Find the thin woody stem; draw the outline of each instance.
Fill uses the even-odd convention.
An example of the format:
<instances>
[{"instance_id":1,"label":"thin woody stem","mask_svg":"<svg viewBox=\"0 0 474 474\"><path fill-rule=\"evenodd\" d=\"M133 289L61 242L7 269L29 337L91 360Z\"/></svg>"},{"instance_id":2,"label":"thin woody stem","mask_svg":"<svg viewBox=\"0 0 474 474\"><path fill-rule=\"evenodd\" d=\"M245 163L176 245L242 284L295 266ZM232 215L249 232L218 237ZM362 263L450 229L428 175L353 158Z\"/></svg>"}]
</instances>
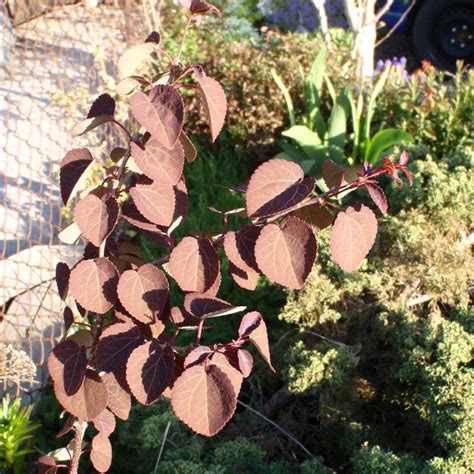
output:
<instances>
[{"instance_id":1,"label":"thin woody stem","mask_svg":"<svg viewBox=\"0 0 474 474\"><path fill-rule=\"evenodd\" d=\"M184 47L185 41L189 28L190 28L193 17L194 16L190 15L187 20L184 30L183 34L174 63L176 64L174 65L178 64L182 51Z\"/></svg>"},{"instance_id":2,"label":"thin woody stem","mask_svg":"<svg viewBox=\"0 0 474 474\"><path fill-rule=\"evenodd\" d=\"M75 430L73 453L70 470L70 474L77 474L78 472L80 458L82 451L82 443L84 436L86 428L86 422L82 420L78 420Z\"/></svg>"}]
</instances>

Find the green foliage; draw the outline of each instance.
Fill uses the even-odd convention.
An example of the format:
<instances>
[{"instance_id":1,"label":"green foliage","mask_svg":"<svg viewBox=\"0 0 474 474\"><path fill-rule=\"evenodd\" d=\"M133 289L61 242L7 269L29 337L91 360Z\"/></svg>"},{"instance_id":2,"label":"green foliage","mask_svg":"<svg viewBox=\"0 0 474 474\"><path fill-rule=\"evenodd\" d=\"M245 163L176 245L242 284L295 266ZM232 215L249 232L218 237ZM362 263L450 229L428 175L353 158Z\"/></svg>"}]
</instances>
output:
<instances>
[{"instance_id":1,"label":"green foliage","mask_svg":"<svg viewBox=\"0 0 474 474\"><path fill-rule=\"evenodd\" d=\"M376 120L389 127L393 126L402 128L416 137L416 143L425 145L436 160L442 160L455 149L468 149L473 147L474 85L474 74L472 70L459 68L456 74L450 74L443 71L439 71L426 64L423 68L410 76L407 82L396 81L396 77L390 77L384 94L380 98L380 107L377 112Z\"/></svg>"},{"instance_id":2,"label":"green foliage","mask_svg":"<svg viewBox=\"0 0 474 474\"><path fill-rule=\"evenodd\" d=\"M406 455L397 455L390 451L384 451L378 446L369 447L365 444L356 454L352 461L353 472L357 474L399 474L420 473L425 471L419 462Z\"/></svg>"},{"instance_id":3,"label":"green foliage","mask_svg":"<svg viewBox=\"0 0 474 474\"><path fill-rule=\"evenodd\" d=\"M331 344L319 344L316 349L306 349L303 341L299 341L289 349L285 355L286 359L285 367L283 375L290 391L294 393L309 393L314 392L330 394L337 394L350 383L351 377L351 372L355 365L355 360L354 353L344 346L331 346Z\"/></svg>"},{"instance_id":4,"label":"green foliage","mask_svg":"<svg viewBox=\"0 0 474 474\"><path fill-rule=\"evenodd\" d=\"M25 455L34 451L31 448L31 441L33 432L38 429L40 425L31 421L30 418L33 406L21 407L20 399L11 400L8 394L3 398L0 410L0 469L4 469L15 474L21 473L24 468Z\"/></svg>"},{"instance_id":5,"label":"green foliage","mask_svg":"<svg viewBox=\"0 0 474 474\"><path fill-rule=\"evenodd\" d=\"M284 136L293 140L298 148L284 146L284 152L280 153L279 157L300 163L307 174L319 176L323 159L331 159L342 164L347 152L351 155L346 160L349 164L368 162L374 164L379 160L383 152L398 144L411 142L413 138L403 130L391 128L380 130L371 137L371 127L378 96L382 92L390 71L390 67L381 75L368 96L359 93L357 99L353 98L351 88L346 85L340 93L336 94L335 88L326 73L327 53L326 48L322 48L316 57L304 82L304 114L298 114L301 122L297 124L295 108L289 92L283 81L276 72L272 70L273 78L283 94L289 113L291 128L283 132ZM332 106L327 106L324 97L324 84L331 99ZM324 110L328 107L327 114Z\"/></svg>"}]
</instances>

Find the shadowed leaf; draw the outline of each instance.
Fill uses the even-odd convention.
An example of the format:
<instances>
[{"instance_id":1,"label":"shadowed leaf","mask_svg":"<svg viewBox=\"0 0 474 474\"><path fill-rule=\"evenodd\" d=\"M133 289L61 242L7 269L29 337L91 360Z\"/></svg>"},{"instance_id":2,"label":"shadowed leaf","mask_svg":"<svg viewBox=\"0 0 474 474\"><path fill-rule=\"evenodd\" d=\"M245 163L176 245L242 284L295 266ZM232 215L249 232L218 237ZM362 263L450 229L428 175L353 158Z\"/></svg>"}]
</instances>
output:
<instances>
[{"instance_id":1,"label":"shadowed leaf","mask_svg":"<svg viewBox=\"0 0 474 474\"><path fill-rule=\"evenodd\" d=\"M230 364L236 369L240 371L244 378L248 377L252 371L253 365L253 358L251 354L247 350L238 348L231 348L227 350L226 349L225 354Z\"/></svg>"},{"instance_id":2,"label":"shadowed leaf","mask_svg":"<svg viewBox=\"0 0 474 474\"><path fill-rule=\"evenodd\" d=\"M243 306L236 307L223 300L204 293L190 293L185 296L184 305L185 310L197 318L210 318L228 315L243 311L247 308Z\"/></svg>"},{"instance_id":3,"label":"shadowed leaf","mask_svg":"<svg viewBox=\"0 0 474 474\"><path fill-rule=\"evenodd\" d=\"M148 178L152 179L156 184L171 185L176 185L180 179L183 172L184 160L184 150L179 140L171 149L165 148L159 139L151 137L143 147L133 142L131 144L131 153L138 166Z\"/></svg>"},{"instance_id":4,"label":"shadowed leaf","mask_svg":"<svg viewBox=\"0 0 474 474\"><path fill-rule=\"evenodd\" d=\"M206 361L209 357L214 351L210 347L206 346L200 346L190 352L186 357L184 361L184 368L187 369L196 365L199 365Z\"/></svg>"},{"instance_id":5,"label":"shadowed leaf","mask_svg":"<svg viewBox=\"0 0 474 474\"><path fill-rule=\"evenodd\" d=\"M81 148L79 149L74 149L68 152L62 160L60 167L60 185L61 195L64 205L66 205L78 181L89 166L93 162L93 158L89 150L85 148Z\"/></svg>"},{"instance_id":6,"label":"shadowed leaf","mask_svg":"<svg viewBox=\"0 0 474 474\"><path fill-rule=\"evenodd\" d=\"M196 432L205 436L212 436L221 430L235 412L237 395L229 378L218 366L211 364L206 367L199 365L185 370L175 382L171 394L173 409L178 418Z\"/></svg>"},{"instance_id":7,"label":"shadowed leaf","mask_svg":"<svg viewBox=\"0 0 474 474\"><path fill-rule=\"evenodd\" d=\"M257 272L259 271L255 256L255 248L256 242L261 230L259 227L252 225L243 226L238 232L226 232L224 240L224 250L230 262L238 268L246 272Z\"/></svg>"},{"instance_id":8,"label":"shadowed leaf","mask_svg":"<svg viewBox=\"0 0 474 474\"><path fill-rule=\"evenodd\" d=\"M63 262L59 262L56 266L55 274L55 278L59 296L64 301L68 293L70 272L70 268L67 264Z\"/></svg>"},{"instance_id":9,"label":"shadowed leaf","mask_svg":"<svg viewBox=\"0 0 474 474\"><path fill-rule=\"evenodd\" d=\"M311 178L304 179L304 175L303 171L299 165L282 159L272 159L261 165L252 175L249 182L246 197L246 204L247 212L250 218L255 218L279 213L294 206L305 199L314 190L314 180Z\"/></svg>"},{"instance_id":10,"label":"shadowed leaf","mask_svg":"<svg viewBox=\"0 0 474 474\"><path fill-rule=\"evenodd\" d=\"M117 294L118 274L114 265L106 258L102 257L94 260L86 260L81 262L71 271L70 280L70 290L76 301L85 309L100 314L104 314L114 305L117 299Z\"/></svg>"},{"instance_id":11,"label":"shadowed leaf","mask_svg":"<svg viewBox=\"0 0 474 474\"><path fill-rule=\"evenodd\" d=\"M130 101L130 107L133 114L136 119L152 136L161 141L166 148L171 149L173 148L181 132L184 116L184 108L182 99L178 92L171 86L167 85L160 85L154 87L148 95L142 92L138 92L134 94Z\"/></svg>"},{"instance_id":12,"label":"shadowed leaf","mask_svg":"<svg viewBox=\"0 0 474 474\"><path fill-rule=\"evenodd\" d=\"M248 338L253 343L269 366L274 373L275 371L271 363L271 359L266 325L261 314L255 311L246 314L242 319L239 329L239 336L242 338Z\"/></svg>"},{"instance_id":13,"label":"shadowed leaf","mask_svg":"<svg viewBox=\"0 0 474 474\"><path fill-rule=\"evenodd\" d=\"M39 474L55 474L58 470L58 468L54 459L54 458L48 455L42 455L38 460L37 466Z\"/></svg>"},{"instance_id":14,"label":"shadowed leaf","mask_svg":"<svg viewBox=\"0 0 474 474\"><path fill-rule=\"evenodd\" d=\"M134 202L130 198L122 207L122 215L125 220L136 227L143 230L150 232L162 234L165 239L167 235L155 224L151 222L142 215L138 210Z\"/></svg>"},{"instance_id":15,"label":"shadowed leaf","mask_svg":"<svg viewBox=\"0 0 474 474\"><path fill-rule=\"evenodd\" d=\"M333 219L331 213L327 209L327 208L318 204L313 204L308 206L298 209L292 213L292 215L299 218L307 223L312 227L318 229L323 229L332 225Z\"/></svg>"},{"instance_id":16,"label":"shadowed leaf","mask_svg":"<svg viewBox=\"0 0 474 474\"><path fill-rule=\"evenodd\" d=\"M48 371L55 384L69 396L74 395L80 388L84 381L87 365L87 360L85 347L79 346L75 341L69 340L62 341L53 349L48 358Z\"/></svg>"},{"instance_id":17,"label":"shadowed leaf","mask_svg":"<svg viewBox=\"0 0 474 474\"><path fill-rule=\"evenodd\" d=\"M260 274L255 271L251 269L247 271L242 270L234 265L231 261L229 264L229 268L231 275L236 283L241 287L248 290L252 291L256 288Z\"/></svg>"},{"instance_id":18,"label":"shadowed leaf","mask_svg":"<svg viewBox=\"0 0 474 474\"><path fill-rule=\"evenodd\" d=\"M162 271L152 264L147 264L140 267L137 271L133 270L127 270L121 275L118 286L118 296L125 309L134 317L145 324L154 322L162 313L166 305L168 298L168 282Z\"/></svg>"},{"instance_id":19,"label":"shadowed leaf","mask_svg":"<svg viewBox=\"0 0 474 474\"><path fill-rule=\"evenodd\" d=\"M211 356L209 362L210 365L214 365L224 372L231 382L235 393L237 397L240 392L243 377L239 370L238 370L231 365L226 355L222 353L218 352L214 352Z\"/></svg>"},{"instance_id":20,"label":"shadowed leaf","mask_svg":"<svg viewBox=\"0 0 474 474\"><path fill-rule=\"evenodd\" d=\"M213 284L218 276L219 268L219 261L217 253L208 239L197 239L193 237L185 237L173 250L170 256L169 267L173 277L183 291L190 291L202 293L208 290Z\"/></svg>"},{"instance_id":21,"label":"shadowed leaf","mask_svg":"<svg viewBox=\"0 0 474 474\"><path fill-rule=\"evenodd\" d=\"M143 337L138 326L128 323L117 323L109 326L102 332L96 350L96 359L98 367L105 372L112 372L126 365L128 359L133 350L143 342Z\"/></svg>"},{"instance_id":22,"label":"shadowed leaf","mask_svg":"<svg viewBox=\"0 0 474 474\"><path fill-rule=\"evenodd\" d=\"M105 239L114 229L117 222L119 209L117 201L109 194L105 195L102 199L92 194L88 194L85 198L81 199L77 204L74 210L74 217L82 233L87 240L91 242L94 246L99 247Z\"/></svg>"},{"instance_id":23,"label":"shadowed leaf","mask_svg":"<svg viewBox=\"0 0 474 474\"><path fill-rule=\"evenodd\" d=\"M377 221L373 212L367 207L363 205L362 206L350 207L344 212L339 212L331 232L331 238L330 242L331 252L334 259L341 267L345 272L353 272L366 256L372 247L377 233Z\"/></svg>"},{"instance_id":24,"label":"shadowed leaf","mask_svg":"<svg viewBox=\"0 0 474 474\"><path fill-rule=\"evenodd\" d=\"M109 94L105 93L99 96L93 103L88 113L87 118L88 119L95 117L104 116L108 116L113 117L115 110L115 101Z\"/></svg>"},{"instance_id":25,"label":"shadowed leaf","mask_svg":"<svg viewBox=\"0 0 474 474\"><path fill-rule=\"evenodd\" d=\"M304 284L311 270L317 254L317 246L314 234L310 227L303 221L295 217L289 216L279 223L267 224L262 230L257 240L255 248L256 260L260 269L271 281L293 289L300 289Z\"/></svg>"},{"instance_id":26,"label":"shadowed leaf","mask_svg":"<svg viewBox=\"0 0 474 474\"><path fill-rule=\"evenodd\" d=\"M194 161L196 159L197 155L197 151L193 143L187 134L183 131L182 131L179 138L181 144L183 148L185 157L187 162L190 163Z\"/></svg>"},{"instance_id":27,"label":"shadowed leaf","mask_svg":"<svg viewBox=\"0 0 474 474\"><path fill-rule=\"evenodd\" d=\"M79 390L73 396L68 396L60 385L54 382L54 389L56 397L64 409L76 417L86 421L90 421L98 416L107 406L108 395L106 385L101 379L99 375L92 370L87 369L84 381Z\"/></svg>"},{"instance_id":28,"label":"shadowed leaf","mask_svg":"<svg viewBox=\"0 0 474 474\"><path fill-rule=\"evenodd\" d=\"M146 342L134 350L128 359L126 373L127 382L133 394L140 403L147 405L156 401L171 382L173 377L174 365L174 355L172 349L168 347L162 349L156 340Z\"/></svg>"},{"instance_id":29,"label":"shadowed leaf","mask_svg":"<svg viewBox=\"0 0 474 474\"><path fill-rule=\"evenodd\" d=\"M325 182L329 189L336 187L340 187L344 182L344 169L330 159L327 159L323 161L321 169L321 174Z\"/></svg>"},{"instance_id":30,"label":"shadowed leaf","mask_svg":"<svg viewBox=\"0 0 474 474\"><path fill-rule=\"evenodd\" d=\"M66 306L63 313L63 317L65 328L66 333L74 322L74 315L70 307Z\"/></svg>"}]
</instances>

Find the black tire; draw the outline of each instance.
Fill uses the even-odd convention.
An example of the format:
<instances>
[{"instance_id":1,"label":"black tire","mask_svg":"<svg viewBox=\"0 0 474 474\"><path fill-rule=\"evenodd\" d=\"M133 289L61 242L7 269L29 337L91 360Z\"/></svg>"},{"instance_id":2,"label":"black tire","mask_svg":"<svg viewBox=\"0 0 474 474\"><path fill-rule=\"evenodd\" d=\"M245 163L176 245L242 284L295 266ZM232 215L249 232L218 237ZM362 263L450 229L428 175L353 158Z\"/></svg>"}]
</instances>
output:
<instances>
[{"instance_id":1,"label":"black tire","mask_svg":"<svg viewBox=\"0 0 474 474\"><path fill-rule=\"evenodd\" d=\"M425 0L417 11L412 28L412 40L415 56L420 60L426 60L438 68L453 71L456 67L456 62L461 59L467 64L474 64L474 0Z\"/></svg>"}]
</instances>

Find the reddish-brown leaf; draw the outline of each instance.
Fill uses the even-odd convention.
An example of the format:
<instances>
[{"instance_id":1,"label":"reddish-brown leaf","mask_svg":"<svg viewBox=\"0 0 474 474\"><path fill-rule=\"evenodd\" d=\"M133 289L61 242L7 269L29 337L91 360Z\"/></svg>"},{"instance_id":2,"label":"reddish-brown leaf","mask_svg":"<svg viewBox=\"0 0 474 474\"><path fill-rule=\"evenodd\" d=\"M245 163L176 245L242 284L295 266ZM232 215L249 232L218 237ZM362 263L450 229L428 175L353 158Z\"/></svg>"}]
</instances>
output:
<instances>
[{"instance_id":1,"label":"reddish-brown leaf","mask_svg":"<svg viewBox=\"0 0 474 474\"><path fill-rule=\"evenodd\" d=\"M134 350L130 356L127 363L126 376L128 385L133 394L140 403L147 405L156 401L171 382L173 377L174 363L174 355L172 349L168 347L163 349L157 340L146 342Z\"/></svg>"},{"instance_id":2,"label":"reddish-brown leaf","mask_svg":"<svg viewBox=\"0 0 474 474\"><path fill-rule=\"evenodd\" d=\"M154 138L158 139L169 149L173 148L181 132L184 118L184 108L182 99L180 95L172 86L166 85L160 85L153 88L148 95L142 92L136 92L130 101L130 107L133 114L136 119Z\"/></svg>"},{"instance_id":3,"label":"reddish-brown leaf","mask_svg":"<svg viewBox=\"0 0 474 474\"><path fill-rule=\"evenodd\" d=\"M54 458L48 455L42 455L38 460L37 466L39 474L55 474L58 470L58 468L54 459Z\"/></svg>"},{"instance_id":4,"label":"reddish-brown leaf","mask_svg":"<svg viewBox=\"0 0 474 474\"><path fill-rule=\"evenodd\" d=\"M249 182L246 197L246 203L247 213L250 218L255 218L279 213L294 206L305 199L314 190L314 180L310 178L305 179L303 171L299 165L282 159L272 159L261 165L252 175Z\"/></svg>"},{"instance_id":5,"label":"reddish-brown leaf","mask_svg":"<svg viewBox=\"0 0 474 474\"><path fill-rule=\"evenodd\" d=\"M224 240L224 250L230 262L238 268L248 273L259 271L255 256L255 247L257 239L260 234L261 229L254 225L248 225L243 227L238 232L226 232Z\"/></svg>"},{"instance_id":6,"label":"reddish-brown leaf","mask_svg":"<svg viewBox=\"0 0 474 474\"><path fill-rule=\"evenodd\" d=\"M214 5L210 3L205 0L180 0L180 3L187 8L194 14L204 14L210 11L221 15L220 10Z\"/></svg>"},{"instance_id":7,"label":"reddish-brown leaf","mask_svg":"<svg viewBox=\"0 0 474 474\"><path fill-rule=\"evenodd\" d=\"M155 321L162 313L166 305L168 298L168 282L163 272L155 266L151 264L147 264L140 267L137 271L133 270L127 270L121 275L118 286L118 296L122 304L129 313L138 320L146 324Z\"/></svg>"},{"instance_id":8,"label":"reddish-brown leaf","mask_svg":"<svg viewBox=\"0 0 474 474\"><path fill-rule=\"evenodd\" d=\"M195 68L195 75L204 104L205 111L210 125L211 131L212 141L215 141L221 130L224 124L227 110L227 102L225 93L219 82L214 79L207 76L202 72Z\"/></svg>"},{"instance_id":9,"label":"reddish-brown leaf","mask_svg":"<svg viewBox=\"0 0 474 474\"><path fill-rule=\"evenodd\" d=\"M121 385L118 381L114 372L103 374L103 379L107 387L108 393L108 407L113 414L123 420L127 420L128 418L131 407L131 397L129 393L123 389Z\"/></svg>"},{"instance_id":10,"label":"reddish-brown leaf","mask_svg":"<svg viewBox=\"0 0 474 474\"><path fill-rule=\"evenodd\" d=\"M102 116L113 116L115 111L115 101L109 94L105 93L97 97L93 103L88 113L87 118L90 118Z\"/></svg>"},{"instance_id":11,"label":"reddish-brown leaf","mask_svg":"<svg viewBox=\"0 0 474 474\"><path fill-rule=\"evenodd\" d=\"M227 357L223 353L215 352L211 355L209 362L210 365L214 365L216 366L225 373L231 382L236 396L237 397L240 392L243 377L239 370L238 370L231 365Z\"/></svg>"},{"instance_id":12,"label":"reddish-brown leaf","mask_svg":"<svg viewBox=\"0 0 474 474\"><path fill-rule=\"evenodd\" d=\"M74 395L80 388L84 381L87 365L87 360L85 347L80 346L74 341L70 340L66 340L61 342L53 349L48 358L48 371L55 384L63 390L69 396Z\"/></svg>"},{"instance_id":13,"label":"reddish-brown leaf","mask_svg":"<svg viewBox=\"0 0 474 474\"><path fill-rule=\"evenodd\" d=\"M172 223L174 219L176 206L176 194L173 186L163 185L159 185L154 183L148 184L139 184L130 189L130 193L139 212L147 219L155 224L165 227L169 227Z\"/></svg>"},{"instance_id":14,"label":"reddish-brown leaf","mask_svg":"<svg viewBox=\"0 0 474 474\"><path fill-rule=\"evenodd\" d=\"M64 301L68 293L69 284L70 270L69 266L63 262L59 262L56 266L55 274L57 287L60 298Z\"/></svg>"},{"instance_id":15,"label":"reddish-brown leaf","mask_svg":"<svg viewBox=\"0 0 474 474\"><path fill-rule=\"evenodd\" d=\"M92 194L88 194L85 198L81 199L77 204L74 210L74 215L76 222L85 238L98 248L105 239L113 230L117 222L119 209L117 201L110 195L105 195L102 199Z\"/></svg>"},{"instance_id":16,"label":"reddish-brown leaf","mask_svg":"<svg viewBox=\"0 0 474 474\"><path fill-rule=\"evenodd\" d=\"M231 275L236 283L241 287L248 290L253 291L257 287L258 281L260 275L255 271L251 269L247 271L242 270L234 265L231 261L229 264L229 268Z\"/></svg>"},{"instance_id":17,"label":"reddish-brown leaf","mask_svg":"<svg viewBox=\"0 0 474 474\"><path fill-rule=\"evenodd\" d=\"M187 369L196 365L199 365L205 362L214 351L210 347L206 346L199 346L190 352L186 357L184 361L184 368Z\"/></svg>"},{"instance_id":18,"label":"reddish-brown leaf","mask_svg":"<svg viewBox=\"0 0 474 474\"><path fill-rule=\"evenodd\" d=\"M112 447L109 438L101 433L99 433L93 438L92 443L92 449L90 455L90 459L94 467L98 472L102 473L107 472L110 468L112 460Z\"/></svg>"},{"instance_id":19,"label":"reddish-brown leaf","mask_svg":"<svg viewBox=\"0 0 474 474\"><path fill-rule=\"evenodd\" d=\"M146 142L143 148L134 142L131 143L131 153L138 166L148 178L152 179L155 183L165 185L176 185L179 181L183 172L184 160L184 151L183 147L179 141L170 149L164 146L158 138L153 137Z\"/></svg>"},{"instance_id":20,"label":"reddish-brown leaf","mask_svg":"<svg viewBox=\"0 0 474 474\"><path fill-rule=\"evenodd\" d=\"M251 354L247 350L238 348L231 348L227 350L226 349L225 354L230 364L236 369L240 371L244 378L248 377L252 371L253 365L253 358Z\"/></svg>"},{"instance_id":21,"label":"reddish-brown leaf","mask_svg":"<svg viewBox=\"0 0 474 474\"><path fill-rule=\"evenodd\" d=\"M63 313L63 317L65 328L66 333L74 322L74 315L70 307L66 306Z\"/></svg>"},{"instance_id":22,"label":"reddish-brown leaf","mask_svg":"<svg viewBox=\"0 0 474 474\"><path fill-rule=\"evenodd\" d=\"M339 187L343 184L344 180L344 169L330 159L327 159L323 161L321 169L321 174L328 188Z\"/></svg>"},{"instance_id":23,"label":"reddish-brown leaf","mask_svg":"<svg viewBox=\"0 0 474 474\"><path fill-rule=\"evenodd\" d=\"M185 310L197 318L209 318L228 315L244 310L246 307L235 307L229 303L221 299L217 298L205 293L190 293L185 296L184 305Z\"/></svg>"},{"instance_id":24,"label":"reddish-brown leaf","mask_svg":"<svg viewBox=\"0 0 474 474\"><path fill-rule=\"evenodd\" d=\"M106 409L91 421L98 432L99 431L102 435L107 437L114 432L116 425L115 417L112 412Z\"/></svg>"},{"instance_id":25,"label":"reddish-brown leaf","mask_svg":"<svg viewBox=\"0 0 474 474\"><path fill-rule=\"evenodd\" d=\"M61 196L65 206L66 205L73 191L75 186L81 177L82 175L93 161L93 158L89 150L85 148L75 149L69 151L61 161L60 170L60 184Z\"/></svg>"},{"instance_id":26,"label":"reddish-brown leaf","mask_svg":"<svg viewBox=\"0 0 474 474\"><path fill-rule=\"evenodd\" d=\"M388 209L388 205L386 196L382 188L380 188L377 184L371 183L367 183L365 186L371 197L374 202L383 214L387 213Z\"/></svg>"},{"instance_id":27,"label":"reddish-brown leaf","mask_svg":"<svg viewBox=\"0 0 474 474\"><path fill-rule=\"evenodd\" d=\"M276 372L271 363L271 359L266 325L261 314L255 311L246 314L242 319L239 329L239 336L242 338L249 338L259 351L264 359L272 370Z\"/></svg>"},{"instance_id":28,"label":"reddish-brown leaf","mask_svg":"<svg viewBox=\"0 0 474 474\"><path fill-rule=\"evenodd\" d=\"M173 250L170 256L169 267L173 277L183 291L204 292L211 288L218 275L219 269L219 261L217 253L208 239L197 239L193 237L185 237Z\"/></svg>"},{"instance_id":29,"label":"reddish-brown leaf","mask_svg":"<svg viewBox=\"0 0 474 474\"><path fill-rule=\"evenodd\" d=\"M330 245L333 258L341 267L344 271L353 272L366 256L372 247L377 233L377 221L373 212L367 207L363 205L362 206L350 207L344 212L339 212L332 229Z\"/></svg>"},{"instance_id":30,"label":"reddish-brown leaf","mask_svg":"<svg viewBox=\"0 0 474 474\"><path fill-rule=\"evenodd\" d=\"M117 300L117 294L118 274L114 265L106 258L102 257L94 260L86 260L81 262L71 271L70 282L70 289L73 296L80 305L87 310L100 314L104 314L114 305Z\"/></svg>"},{"instance_id":31,"label":"reddish-brown leaf","mask_svg":"<svg viewBox=\"0 0 474 474\"><path fill-rule=\"evenodd\" d=\"M181 144L183 148L186 160L189 163L193 162L196 159L197 155L197 151L193 143L187 134L183 131L182 131L179 138Z\"/></svg>"},{"instance_id":32,"label":"reddish-brown leaf","mask_svg":"<svg viewBox=\"0 0 474 474\"><path fill-rule=\"evenodd\" d=\"M133 200L129 199L127 202L122 205L122 214L123 218L136 227L145 231L160 234L165 238L166 236L162 229L155 224L151 222L142 215L138 210Z\"/></svg>"},{"instance_id":33,"label":"reddish-brown leaf","mask_svg":"<svg viewBox=\"0 0 474 474\"><path fill-rule=\"evenodd\" d=\"M96 359L98 367L105 372L112 372L126 365L128 359L133 350L143 342L143 337L138 326L128 323L117 323L109 326L103 331L98 342L96 352Z\"/></svg>"},{"instance_id":34,"label":"reddish-brown leaf","mask_svg":"<svg viewBox=\"0 0 474 474\"><path fill-rule=\"evenodd\" d=\"M317 254L317 246L315 236L308 224L295 217L291 216L286 218L282 222L268 224L263 228L257 241L255 248L256 260L261 271L272 281L287 287L295 289L302 288L311 270Z\"/></svg>"},{"instance_id":35,"label":"reddish-brown leaf","mask_svg":"<svg viewBox=\"0 0 474 474\"><path fill-rule=\"evenodd\" d=\"M235 410L237 397L230 379L217 365L211 364L206 367L198 365L185 370L175 382L171 394L173 410L177 416L194 431L205 436L212 436L221 430L232 416Z\"/></svg>"},{"instance_id":36,"label":"reddish-brown leaf","mask_svg":"<svg viewBox=\"0 0 474 474\"><path fill-rule=\"evenodd\" d=\"M332 225L332 221L333 219L331 213L327 209L327 208L318 204L314 204L298 209L291 214L301 219L310 225L314 229L323 229Z\"/></svg>"},{"instance_id":37,"label":"reddish-brown leaf","mask_svg":"<svg viewBox=\"0 0 474 474\"><path fill-rule=\"evenodd\" d=\"M56 438L62 437L68 433L73 430L76 419L73 415L68 415L65 423L62 429L57 433Z\"/></svg>"},{"instance_id":38,"label":"reddish-brown leaf","mask_svg":"<svg viewBox=\"0 0 474 474\"><path fill-rule=\"evenodd\" d=\"M87 369L84 381L79 390L72 396L67 395L60 384L54 383L54 388L57 399L64 409L76 417L86 421L90 421L97 417L107 406L108 397L107 388L100 376L91 369Z\"/></svg>"}]
</instances>

